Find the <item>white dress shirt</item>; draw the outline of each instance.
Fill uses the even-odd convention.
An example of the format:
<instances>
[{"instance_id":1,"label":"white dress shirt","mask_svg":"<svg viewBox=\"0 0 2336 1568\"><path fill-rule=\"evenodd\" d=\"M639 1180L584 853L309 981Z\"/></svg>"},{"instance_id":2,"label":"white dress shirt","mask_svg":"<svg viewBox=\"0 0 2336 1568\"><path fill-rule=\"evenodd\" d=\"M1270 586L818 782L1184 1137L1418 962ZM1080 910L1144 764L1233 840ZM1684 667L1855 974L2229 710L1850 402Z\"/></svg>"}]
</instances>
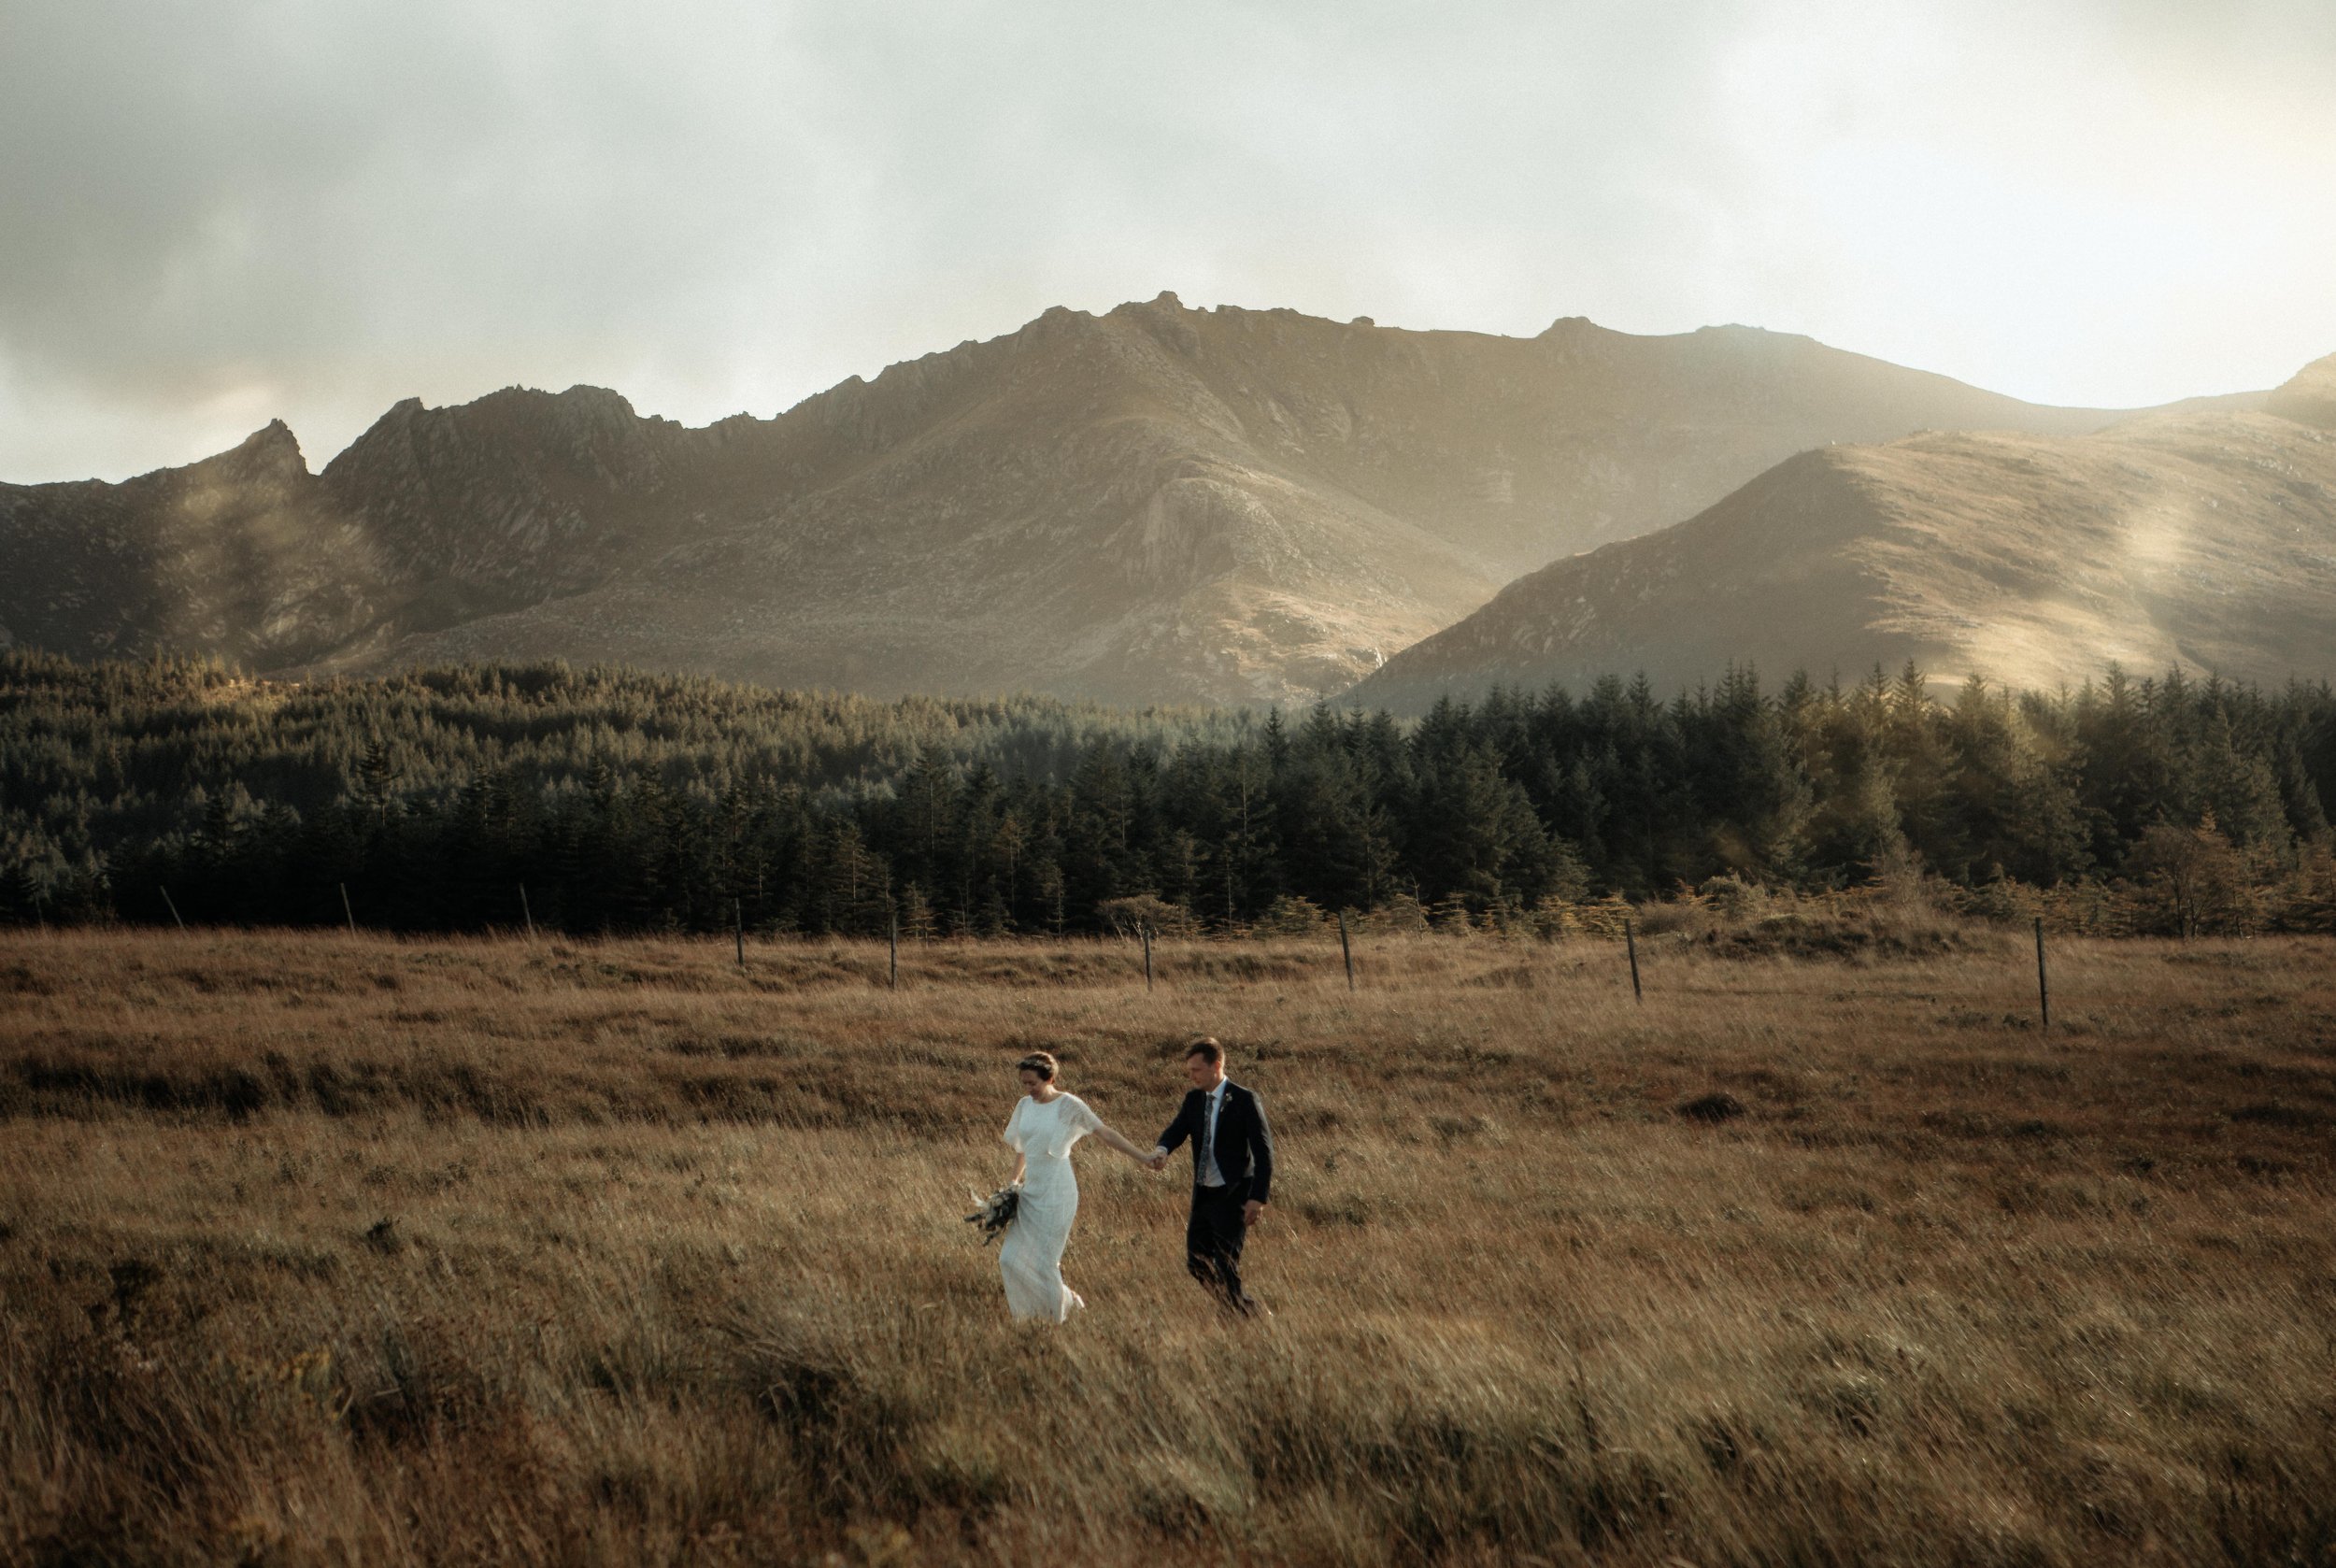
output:
<instances>
[{"instance_id":1,"label":"white dress shirt","mask_svg":"<svg viewBox=\"0 0 2336 1568\"><path fill-rule=\"evenodd\" d=\"M1216 1125L1230 1079L1221 1079L1208 1094L1204 1117L1205 1138L1204 1144L1209 1155L1201 1167L1199 1179L1201 1185L1213 1188L1226 1186L1226 1180L1217 1162L1214 1140Z\"/></svg>"}]
</instances>

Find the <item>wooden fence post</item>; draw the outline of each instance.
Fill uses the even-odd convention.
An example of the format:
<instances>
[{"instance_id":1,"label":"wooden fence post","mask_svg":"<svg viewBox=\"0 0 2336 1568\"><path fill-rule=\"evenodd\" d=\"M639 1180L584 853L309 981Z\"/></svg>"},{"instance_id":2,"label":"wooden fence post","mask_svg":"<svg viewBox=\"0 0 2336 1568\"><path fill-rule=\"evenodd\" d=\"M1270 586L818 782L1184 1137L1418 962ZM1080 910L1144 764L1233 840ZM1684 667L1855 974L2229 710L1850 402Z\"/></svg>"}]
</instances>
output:
<instances>
[{"instance_id":1,"label":"wooden fence post","mask_svg":"<svg viewBox=\"0 0 2336 1568\"><path fill-rule=\"evenodd\" d=\"M349 933L354 938L358 934L353 916L353 909L344 882L337 884L344 908Z\"/></svg>"},{"instance_id":2,"label":"wooden fence post","mask_svg":"<svg viewBox=\"0 0 2336 1568\"><path fill-rule=\"evenodd\" d=\"M528 938L532 942L535 936L535 932L532 919L532 909L529 903L524 884L520 883L519 890Z\"/></svg>"},{"instance_id":3,"label":"wooden fence post","mask_svg":"<svg viewBox=\"0 0 2336 1568\"><path fill-rule=\"evenodd\" d=\"M1351 994L1356 989L1356 978L1347 925L1343 909L1337 912L1337 921L1346 981Z\"/></svg>"},{"instance_id":4,"label":"wooden fence post","mask_svg":"<svg viewBox=\"0 0 2336 1568\"><path fill-rule=\"evenodd\" d=\"M2040 1006L2040 1032L2047 1032L2049 1028L2049 1001L2044 943L2041 916L2034 919L2034 932Z\"/></svg>"},{"instance_id":5,"label":"wooden fence post","mask_svg":"<svg viewBox=\"0 0 2336 1568\"><path fill-rule=\"evenodd\" d=\"M890 966L889 982L890 989L898 990L898 962L899 930L897 912L893 912L890 919L889 930Z\"/></svg>"},{"instance_id":6,"label":"wooden fence post","mask_svg":"<svg viewBox=\"0 0 2336 1568\"><path fill-rule=\"evenodd\" d=\"M1148 921L1139 922L1139 929L1143 948L1146 986L1148 993L1153 988L1153 967L1151 933Z\"/></svg>"},{"instance_id":7,"label":"wooden fence post","mask_svg":"<svg viewBox=\"0 0 2336 1568\"><path fill-rule=\"evenodd\" d=\"M745 961L743 944L743 915L741 899L734 897L734 932L737 964L743 970L745 966Z\"/></svg>"},{"instance_id":8,"label":"wooden fence post","mask_svg":"<svg viewBox=\"0 0 2336 1568\"><path fill-rule=\"evenodd\" d=\"M1626 917L1625 925L1626 949L1628 954L1634 999L1642 1005L1644 1000L1639 967L1636 954L1632 921Z\"/></svg>"},{"instance_id":9,"label":"wooden fence post","mask_svg":"<svg viewBox=\"0 0 2336 1568\"><path fill-rule=\"evenodd\" d=\"M178 930L183 934L186 930L185 924L167 891L166 886L158 889Z\"/></svg>"}]
</instances>

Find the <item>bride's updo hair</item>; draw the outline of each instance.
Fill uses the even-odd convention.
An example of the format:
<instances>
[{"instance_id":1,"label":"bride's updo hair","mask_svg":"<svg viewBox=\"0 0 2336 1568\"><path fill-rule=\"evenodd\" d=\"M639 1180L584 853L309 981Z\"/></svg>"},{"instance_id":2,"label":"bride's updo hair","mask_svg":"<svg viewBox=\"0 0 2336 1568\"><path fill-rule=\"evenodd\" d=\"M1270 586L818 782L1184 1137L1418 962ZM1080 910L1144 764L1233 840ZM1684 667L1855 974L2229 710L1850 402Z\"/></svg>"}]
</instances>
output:
<instances>
[{"instance_id":1,"label":"bride's updo hair","mask_svg":"<svg viewBox=\"0 0 2336 1568\"><path fill-rule=\"evenodd\" d=\"M1018 1072L1034 1072L1045 1081L1051 1081L1058 1076L1059 1062L1053 1054L1042 1050L1029 1053L1019 1060L1016 1065Z\"/></svg>"}]
</instances>

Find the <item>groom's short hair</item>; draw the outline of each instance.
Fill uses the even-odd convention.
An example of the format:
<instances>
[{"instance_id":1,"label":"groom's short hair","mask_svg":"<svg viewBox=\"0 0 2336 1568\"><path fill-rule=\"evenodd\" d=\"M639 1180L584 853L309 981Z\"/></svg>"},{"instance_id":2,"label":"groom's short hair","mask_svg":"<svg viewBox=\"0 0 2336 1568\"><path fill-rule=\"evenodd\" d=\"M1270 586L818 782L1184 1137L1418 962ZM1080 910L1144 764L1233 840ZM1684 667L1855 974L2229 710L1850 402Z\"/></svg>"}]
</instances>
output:
<instances>
[{"instance_id":1,"label":"groom's short hair","mask_svg":"<svg viewBox=\"0 0 2336 1568\"><path fill-rule=\"evenodd\" d=\"M1197 1055L1212 1065L1221 1064L1224 1053L1220 1045L1214 1037L1203 1036L1192 1039L1185 1053L1187 1061Z\"/></svg>"}]
</instances>

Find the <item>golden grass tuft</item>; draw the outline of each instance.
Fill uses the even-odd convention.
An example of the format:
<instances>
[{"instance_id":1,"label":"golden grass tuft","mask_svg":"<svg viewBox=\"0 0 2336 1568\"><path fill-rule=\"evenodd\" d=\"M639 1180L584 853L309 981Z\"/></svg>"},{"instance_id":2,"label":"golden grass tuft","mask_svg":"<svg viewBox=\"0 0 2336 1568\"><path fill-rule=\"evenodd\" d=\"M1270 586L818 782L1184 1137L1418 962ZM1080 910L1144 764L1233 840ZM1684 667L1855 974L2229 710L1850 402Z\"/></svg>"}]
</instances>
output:
<instances>
[{"instance_id":1,"label":"golden grass tuft","mask_svg":"<svg viewBox=\"0 0 2336 1568\"><path fill-rule=\"evenodd\" d=\"M1332 940L1163 944L1151 994L1130 947L1023 942L905 948L896 993L879 944L727 944L379 939L277 933L20 934L0 956L0 1558L12 1561L1139 1561L2060 1564L2336 1561L2336 996L2325 942L2056 943L2054 1030L2034 1028L2032 954L1989 934L1833 951L1801 930L1738 941L1701 929L1643 938L1644 1006L1613 944L1370 937L1350 996ZM1218 1034L1275 1114L1285 1166L1249 1271L1272 1320L1221 1322L1180 1269L1183 1188L1090 1146L1068 1273L1092 1307L1060 1332L1005 1321L995 1261L961 1224L965 1191L1004 1175L1013 1057L1039 1042L1063 1056L1070 1085L1141 1142L1174 1108L1182 1040Z\"/></svg>"}]
</instances>

